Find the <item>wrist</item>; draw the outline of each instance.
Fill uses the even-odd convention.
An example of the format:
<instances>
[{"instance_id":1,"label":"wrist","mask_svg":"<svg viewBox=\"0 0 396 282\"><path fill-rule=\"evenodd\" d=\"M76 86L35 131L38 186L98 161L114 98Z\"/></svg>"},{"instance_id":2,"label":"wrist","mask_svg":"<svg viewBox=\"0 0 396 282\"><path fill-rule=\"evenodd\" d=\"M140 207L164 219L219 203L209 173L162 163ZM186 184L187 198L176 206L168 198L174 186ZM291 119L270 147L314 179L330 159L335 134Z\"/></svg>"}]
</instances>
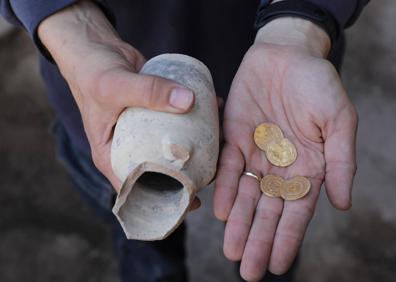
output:
<instances>
[{"instance_id":1,"label":"wrist","mask_svg":"<svg viewBox=\"0 0 396 282\"><path fill-rule=\"evenodd\" d=\"M294 17L281 17L273 20L262 27L258 32L256 36L255 43L266 43L286 46L295 48L309 52L312 55L318 57L326 58L331 48L331 40L327 33L320 27L308 20Z\"/></svg>"},{"instance_id":2,"label":"wrist","mask_svg":"<svg viewBox=\"0 0 396 282\"><path fill-rule=\"evenodd\" d=\"M81 1L76 4L69 7L54 14L42 21L38 28L38 35L42 43L47 49L55 61L61 69L66 68L80 61L91 53L96 46L101 45L115 45L123 43L106 17L98 6L88 1Z\"/></svg>"}]
</instances>

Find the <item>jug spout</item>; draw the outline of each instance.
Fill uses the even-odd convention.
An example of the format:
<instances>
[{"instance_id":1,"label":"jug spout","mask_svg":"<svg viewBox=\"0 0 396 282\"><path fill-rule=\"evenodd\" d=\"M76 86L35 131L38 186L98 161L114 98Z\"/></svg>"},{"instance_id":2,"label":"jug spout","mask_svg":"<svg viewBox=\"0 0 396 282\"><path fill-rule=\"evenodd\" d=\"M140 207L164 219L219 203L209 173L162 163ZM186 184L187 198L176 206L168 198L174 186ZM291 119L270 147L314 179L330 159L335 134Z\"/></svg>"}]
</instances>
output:
<instances>
[{"instance_id":1,"label":"jug spout","mask_svg":"<svg viewBox=\"0 0 396 282\"><path fill-rule=\"evenodd\" d=\"M194 196L194 190L193 183L184 175L180 171L174 170L151 163L142 163L135 168L129 175L124 183L113 211L117 217L128 239L146 240L147 241L165 239L182 221Z\"/></svg>"}]
</instances>

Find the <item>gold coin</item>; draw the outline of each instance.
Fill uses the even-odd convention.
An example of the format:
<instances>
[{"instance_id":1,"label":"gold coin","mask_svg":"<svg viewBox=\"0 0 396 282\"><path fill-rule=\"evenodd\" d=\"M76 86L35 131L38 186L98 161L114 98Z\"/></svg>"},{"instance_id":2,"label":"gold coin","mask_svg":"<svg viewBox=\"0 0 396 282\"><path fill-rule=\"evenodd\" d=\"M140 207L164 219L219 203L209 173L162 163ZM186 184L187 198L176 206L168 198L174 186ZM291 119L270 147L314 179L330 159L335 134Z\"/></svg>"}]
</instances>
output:
<instances>
[{"instance_id":1,"label":"gold coin","mask_svg":"<svg viewBox=\"0 0 396 282\"><path fill-rule=\"evenodd\" d=\"M310 181L306 177L298 176L297 176L289 180L285 181L284 181L282 186L281 187L280 191L281 197L285 200L296 200L301 198L308 194L309 190L310 192L311 185Z\"/></svg>"},{"instance_id":2,"label":"gold coin","mask_svg":"<svg viewBox=\"0 0 396 282\"><path fill-rule=\"evenodd\" d=\"M262 178L260 183L261 191L266 195L270 197L280 197L280 193L281 185L282 187L284 181L282 177L275 175L271 175L269 174Z\"/></svg>"},{"instance_id":3,"label":"gold coin","mask_svg":"<svg viewBox=\"0 0 396 282\"><path fill-rule=\"evenodd\" d=\"M281 139L275 140L274 140L270 142L266 148L266 154L268 161L272 163L274 165L280 167L286 167L290 165L296 160L297 156L297 152L295 147L288 139L284 138Z\"/></svg>"},{"instance_id":4,"label":"gold coin","mask_svg":"<svg viewBox=\"0 0 396 282\"><path fill-rule=\"evenodd\" d=\"M283 138L283 134L281 130L277 125L269 123L262 123L256 127L254 134L254 140L256 144L261 150L265 151L267 146L271 141L281 139Z\"/></svg>"}]
</instances>

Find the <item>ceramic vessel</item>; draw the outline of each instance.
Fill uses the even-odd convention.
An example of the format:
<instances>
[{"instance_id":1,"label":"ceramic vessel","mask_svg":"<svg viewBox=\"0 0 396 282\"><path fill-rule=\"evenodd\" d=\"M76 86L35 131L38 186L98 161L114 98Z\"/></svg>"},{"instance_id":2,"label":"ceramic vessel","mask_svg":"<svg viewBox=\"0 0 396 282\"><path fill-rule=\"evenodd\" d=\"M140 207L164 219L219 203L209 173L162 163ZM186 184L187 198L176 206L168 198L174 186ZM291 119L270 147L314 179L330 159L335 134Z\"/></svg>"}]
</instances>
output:
<instances>
[{"instance_id":1,"label":"ceramic vessel","mask_svg":"<svg viewBox=\"0 0 396 282\"><path fill-rule=\"evenodd\" d=\"M193 91L195 95L195 101L194 106L190 112L185 114L173 114L153 111L141 108L128 108L120 116L115 128L111 154L111 159L113 170L123 184L113 209L126 234L129 239L148 240L157 240L164 239L183 221L189 206L198 190L208 185L215 175L219 149L219 130L218 111L216 97L210 72L204 64L191 57L178 54L165 54L153 58L147 62L141 70L141 74L154 75L173 80Z\"/></svg>"}]
</instances>

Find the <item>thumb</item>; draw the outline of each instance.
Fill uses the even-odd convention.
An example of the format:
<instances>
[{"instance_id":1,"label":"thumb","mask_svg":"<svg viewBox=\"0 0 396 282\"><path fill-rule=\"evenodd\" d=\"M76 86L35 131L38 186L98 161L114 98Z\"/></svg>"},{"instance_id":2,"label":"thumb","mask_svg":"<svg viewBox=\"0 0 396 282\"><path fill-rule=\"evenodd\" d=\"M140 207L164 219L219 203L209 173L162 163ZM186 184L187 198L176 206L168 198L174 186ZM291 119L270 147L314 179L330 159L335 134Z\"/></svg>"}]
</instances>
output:
<instances>
[{"instance_id":1,"label":"thumb","mask_svg":"<svg viewBox=\"0 0 396 282\"><path fill-rule=\"evenodd\" d=\"M191 109L194 103L194 95L191 90L172 81L156 76L136 74L124 71L122 73L117 75L115 86L117 93L117 99L120 106L125 107L142 107L158 111L177 113L182 113Z\"/></svg>"},{"instance_id":2,"label":"thumb","mask_svg":"<svg viewBox=\"0 0 396 282\"><path fill-rule=\"evenodd\" d=\"M345 210L349 209L351 206L351 196L353 180L356 170L356 155L355 150L356 144L357 114L352 106L338 116L336 120L329 125L327 138L325 140L325 155L326 167L325 184L328 197L333 206L338 209Z\"/></svg>"}]
</instances>

